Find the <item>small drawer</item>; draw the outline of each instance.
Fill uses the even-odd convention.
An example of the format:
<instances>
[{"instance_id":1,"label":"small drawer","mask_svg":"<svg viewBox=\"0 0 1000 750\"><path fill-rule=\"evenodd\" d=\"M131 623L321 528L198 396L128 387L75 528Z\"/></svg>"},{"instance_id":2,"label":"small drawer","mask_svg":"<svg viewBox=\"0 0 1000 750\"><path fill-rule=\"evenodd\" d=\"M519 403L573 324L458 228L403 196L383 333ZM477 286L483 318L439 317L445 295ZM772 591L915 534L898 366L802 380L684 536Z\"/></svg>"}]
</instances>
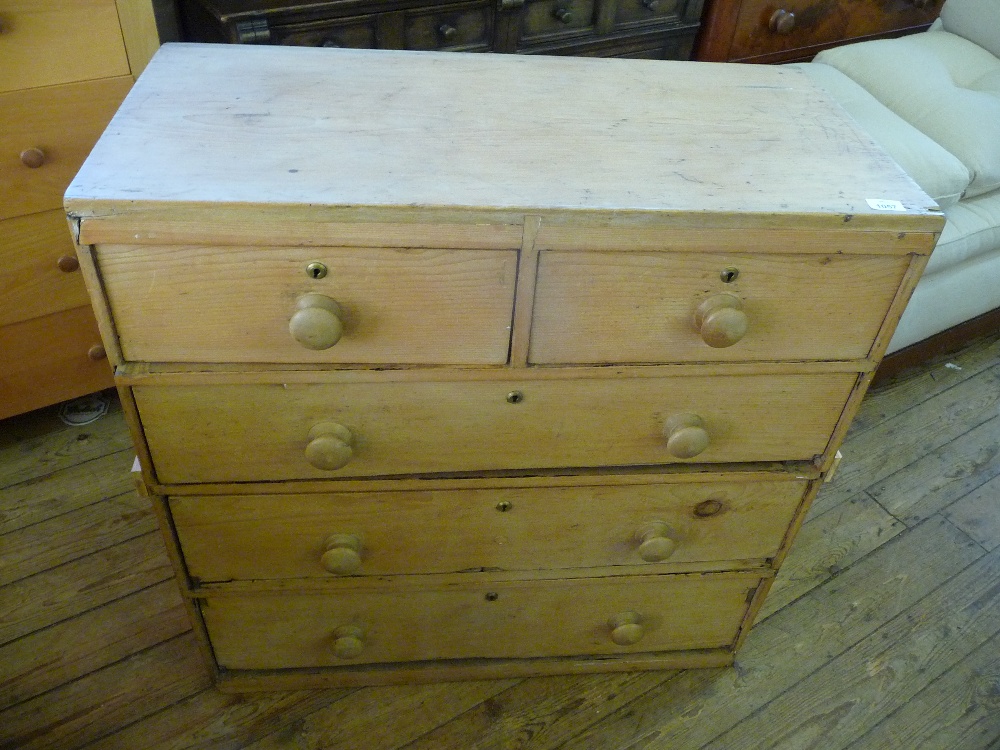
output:
<instances>
[{"instance_id":1,"label":"small drawer","mask_svg":"<svg viewBox=\"0 0 1000 750\"><path fill-rule=\"evenodd\" d=\"M685 10L686 0L618 0L615 19L616 25L623 26L643 25L649 23L671 23L676 24L680 23Z\"/></svg>"},{"instance_id":2,"label":"small drawer","mask_svg":"<svg viewBox=\"0 0 1000 750\"><path fill-rule=\"evenodd\" d=\"M909 257L838 255L751 255L669 252L581 252L545 251L540 256L529 356L535 364L781 360L843 360L867 357L909 263Z\"/></svg>"},{"instance_id":3,"label":"small drawer","mask_svg":"<svg viewBox=\"0 0 1000 750\"><path fill-rule=\"evenodd\" d=\"M115 0L91 0L83 4L77 0L47 0L43 2L4 3L0 8L0 72L0 92L62 84L70 82L129 75L130 71L123 39ZM0 103L6 121L7 107Z\"/></svg>"},{"instance_id":4,"label":"small drawer","mask_svg":"<svg viewBox=\"0 0 1000 750\"><path fill-rule=\"evenodd\" d=\"M452 50L471 51L488 49L493 36L493 5L488 3L477 3L436 8L432 11L407 13L404 28L406 50Z\"/></svg>"},{"instance_id":5,"label":"small drawer","mask_svg":"<svg viewBox=\"0 0 1000 750\"><path fill-rule=\"evenodd\" d=\"M373 49L377 47L377 21L375 15L330 19L298 24L276 25L270 28L270 43L294 46Z\"/></svg>"},{"instance_id":6,"label":"small drawer","mask_svg":"<svg viewBox=\"0 0 1000 750\"><path fill-rule=\"evenodd\" d=\"M492 489L229 496L179 496L170 498L171 513L190 576L204 583L220 581L447 573L481 569L515 571L677 563L763 560L775 556L805 492L806 480L755 482L680 482L600 486L547 486Z\"/></svg>"},{"instance_id":7,"label":"small drawer","mask_svg":"<svg viewBox=\"0 0 1000 750\"><path fill-rule=\"evenodd\" d=\"M0 132L0 219L62 208L64 192L133 84L130 76L0 94L0 110L4 116L4 127Z\"/></svg>"},{"instance_id":8,"label":"small drawer","mask_svg":"<svg viewBox=\"0 0 1000 750\"><path fill-rule=\"evenodd\" d=\"M595 0L527 0L522 11L521 29L517 44L517 48L539 44L544 44L566 35L579 34L592 31L595 23Z\"/></svg>"},{"instance_id":9,"label":"small drawer","mask_svg":"<svg viewBox=\"0 0 1000 750\"><path fill-rule=\"evenodd\" d=\"M251 481L558 468L672 464L683 461L714 462L809 460L823 453L857 377L853 372L813 375L632 377L499 382L457 381L326 382L318 384L135 386L133 390L158 480L163 483Z\"/></svg>"},{"instance_id":10,"label":"small drawer","mask_svg":"<svg viewBox=\"0 0 1000 750\"><path fill-rule=\"evenodd\" d=\"M522 658L585 655L591 656L728 647L734 642L760 578L752 574L714 574L554 580L467 582L456 576L443 583L421 587L374 583L312 594L221 596L202 601L201 610L219 666L228 669L303 668L467 658Z\"/></svg>"},{"instance_id":11,"label":"small drawer","mask_svg":"<svg viewBox=\"0 0 1000 750\"><path fill-rule=\"evenodd\" d=\"M0 226L0 325L23 321L76 307L89 305L89 300L63 211L55 210L6 220Z\"/></svg>"},{"instance_id":12,"label":"small drawer","mask_svg":"<svg viewBox=\"0 0 1000 750\"><path fill-rule=\"evenodd\" d=\"M124 358L136 361L185 362L364 363L421 364L500 364L507 360L516 273L516 250L438 250L363 248L314 248L98 246L97 262L114 316Z\"/></svg>"}]
</instances>

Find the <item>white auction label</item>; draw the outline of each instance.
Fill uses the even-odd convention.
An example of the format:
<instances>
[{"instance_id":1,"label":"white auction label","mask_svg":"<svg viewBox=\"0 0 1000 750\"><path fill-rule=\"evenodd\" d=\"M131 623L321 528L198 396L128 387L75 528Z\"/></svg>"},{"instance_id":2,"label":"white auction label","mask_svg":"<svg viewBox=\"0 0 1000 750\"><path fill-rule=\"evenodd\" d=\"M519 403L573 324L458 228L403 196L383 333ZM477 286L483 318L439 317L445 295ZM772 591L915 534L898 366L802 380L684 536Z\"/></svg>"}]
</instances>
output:
<instances>
[{"instance_id":1,"label":"white auction label","mask_svg":"<svg viewBox=\"0 0 1000 750\"><path fill-rule=\"evenodd\" d=\"M896 200L878 199L869 198L865 200L872 209L882 211L894 211L903 212L906 210L902 203Z\"/></svg>"}]
</instances>

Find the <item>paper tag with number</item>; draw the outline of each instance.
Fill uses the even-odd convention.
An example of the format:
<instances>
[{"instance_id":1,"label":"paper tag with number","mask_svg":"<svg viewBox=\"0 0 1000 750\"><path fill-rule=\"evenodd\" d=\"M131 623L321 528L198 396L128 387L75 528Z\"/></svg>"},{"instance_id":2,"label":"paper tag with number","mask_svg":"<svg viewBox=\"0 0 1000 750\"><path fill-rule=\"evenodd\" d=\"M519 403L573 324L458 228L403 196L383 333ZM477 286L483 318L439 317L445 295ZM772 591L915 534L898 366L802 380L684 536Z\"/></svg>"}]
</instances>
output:
<instances>
[{"instance_id":1,"label":"paper tag with number","mask_svg":"<svg viewBox=\"0 0 1000 750\"><path fill-rule=\"evenodd\" d=\"M882 211L892 211L903 212L906 210L902 203L896 200L878 199L869 198L865 200L872 209Z\"/></svg>"}]
</instances>

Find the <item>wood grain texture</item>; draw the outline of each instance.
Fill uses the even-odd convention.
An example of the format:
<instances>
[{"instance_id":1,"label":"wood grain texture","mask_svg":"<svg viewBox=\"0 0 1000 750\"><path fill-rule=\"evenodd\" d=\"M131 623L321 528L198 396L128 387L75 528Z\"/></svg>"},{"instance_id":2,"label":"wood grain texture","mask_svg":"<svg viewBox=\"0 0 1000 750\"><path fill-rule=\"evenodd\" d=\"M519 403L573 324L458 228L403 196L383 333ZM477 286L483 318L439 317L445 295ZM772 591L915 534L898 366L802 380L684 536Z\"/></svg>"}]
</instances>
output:
<instances>
[{"instance_id":1,"label":"wood grain texture","mask_svg":"<svg viewBox=\"0 0 1000 750\"><path fill-rule=\"evenodd\" d=\"M665 563L760 559L775 555L804 491L806 482L772 483L611 486L411 492L171 498L170 507L190 574L204 582L237 579L331 577L320 564L325 538L334 533L353 533L361 538L361 575L441 573L477 569L522 570L645 564L639 553L641 531L653 520L665 521L678 545ZM716 501L722 509L715 515L698 517L699 504Z\"/></svg>"},{"instance_id":2,"label":"wood grain texture","mask_svg":"<svg viewBox=\"0 0 1000 750\"><path fill-rule=\"evenodd\" d=\"M188 362L282 362L503 364L508 358L517 259L514 251L316 248L287 248L100 246L95 254L125 359L134 360ZM296 309L295 300L308 293L319 293L336 301L343 310L343 337L331 347L316 352L303 346L289 334L289 321ZM325 278L310 279L306 267L316 261L328 268Z\"/></svg>"},{"instance_id":3,"label":"wood grain texture","mask_svg":"<svg viewBox=\"0 0 1000 750\"><path fill-rule=\"evenodd\" d=\"M353 207L377 207L383 215L467 211L568 211L582 217L634 212L668 224L677 213L728 214L837 226L848 213L857 226L937 231L942 222L929 201L876 146L798 71L685 63L492 56L218 45L164 45L124 107L113 137L105 138L67 192L67 206L75 216L96 216L115 208L130 214L171 201L177 220L188 221L187 210L216 205L215 225L253 218L252 204L315 205L312 217L350 216ZM865 199L888 196L908 206L896 215L871 210ZM479 114L495 100L507 103L503 120L486 123ZM840 197L837 186L846 179L854 194ZM728 144L722 151L700 148L705 142ZM365 112L366 126L358 130L354 112ZM432 117L427 115L426 101L439 102ZM791 174L784 166L793 160L800 166ZM192 159L191 142L204 144ZM269 102L265 112L251 102ZM717 96L700 96L709 87Z\"/></svg>"},{"instance_id":4,"label":"wood grain texture","mask_svg":"<svg viewBox=\"0 0 1000 750\"><path fill-rule=\"evenodd\" d=\"M354 437L354 458L337 476L370 476L417 473L677 463L667 451L662 431L667 417L675 412L694 411L703 417L712 441L698 462L807 459L827 451L827 441L855 379L850 374L756 378L725 377L564 381L524 381L520 387L484 382L442 384L433 382L295 386L133 387L158 480L165 483L302 479L333 475L312 467L303 457L310 427L320 420L332 420L349 427ZM524 393L523 402L511 404L506 395L515 389ZM426 426L416 443L414 428ZM736 414L727 404L744 403ZM260 441L262 418L267 438ZM775 425L775 412L786 416Z\"/></svg>"}]
</instances>

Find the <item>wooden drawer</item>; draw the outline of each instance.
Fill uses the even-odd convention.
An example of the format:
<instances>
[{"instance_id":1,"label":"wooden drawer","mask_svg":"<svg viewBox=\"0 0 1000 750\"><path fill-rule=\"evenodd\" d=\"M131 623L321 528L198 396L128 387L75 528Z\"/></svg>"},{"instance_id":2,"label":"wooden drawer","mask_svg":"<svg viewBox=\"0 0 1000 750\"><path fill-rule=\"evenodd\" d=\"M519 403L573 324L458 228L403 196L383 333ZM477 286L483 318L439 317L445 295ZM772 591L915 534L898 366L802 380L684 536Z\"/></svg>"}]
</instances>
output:
<instances>
[{"instance_id":1,"label":"wooden drawer","mask_svg":"<svg viewBox=\"0 0 1000 750\"><path fill-rule=\"evenodd\" d=\"M609 253L545 251L540 256L529 356L531 362L540 364L571 363L774 360L828 360L866 358L909 263L909 257L837 255L750 255L624 252ZM705 341L728 345L726 320L707 317L701 329L696 324L698 308L717 303L735 305L747 326L745 335L731 345L711 346Z\"/></svg>"},{"instance_id":2,"label":"wooden drawer","mask_svg":"<svg viewBox=\"0 0 1000 750\"><path fill-rule=\"evenodd\" d=\"M103 353L100 337L91 307L87 305L22 322L0 327L0 415L0 419L113 386L113 373Z\"/></svg>"},{"instance_id":3,"label":"wooden drawer","mask_svg":"<svg viewBox=\"0 0 1000 750\"><path fill-rule=\"evenodd\" d=\"M467 582L465 576L448 577L446 582L419 588L376 583L314 594L253 595L210 598L202 603L202 612L219 665L228 669L272 669L468 658L526 658L552 656L595 655L723 647L732 645L760 577L750 574L719 574L556 580ZM634 627L614 630L625 618L638 620ZM618 645L628 635L639 638L633 644Z\"/></svg>"},{"instance_id":4,"label":"wooden drawer","mask_svg":"<svg viewBox=\"0 0 1000 750\"><path fill-rule=\"evenodd\" d=\"M474 3L439 7L422 12L414 11L407 13L404 25L405 47L411 50L427 50L480 51L488 49L492 42L493 30L493 7L492 3L478 2Z\"/></svg>"},{"instance_id":5,"label":"wooden drawer","mask_svg":"<svg viewBox=\"0 0 1000 750\"><path fill-rule=\"evenodd\" d=\"M274 44L344 48L377 48L377 18L374 14L347 18L329 19L294 24L276 25L270 28L270 42Z\"/></svg>"},{"instance_id":6,"label":"wooden drawer","mask_svg":"<svg viewBox=\"0 0 1000 750\"><path fill-rule=\"evenodd\" d=\"M594 0L527 0L522 11L520 33L517 43L517 49L537 44L546 44L567 35L579 34L593 31L596 18L595 13L596 9Z\"/></svg>"},{"instance_id":7,"label":"wooden drawer","mask_svg":"<svg viewBox=\"0 0 1000 750\"><path fill-rule=\"evenodd\" d=\"M516 251L319 248L148 247L100 246L97 259L126 359L139 361L226 362L420 363L499 364L507 361L516 272ZM327 349L309 349L292 336L289 324L311 292L337 301L343 337ZM332 330L336 319L320 310L314 326L322 333ZM316 261L327 269L324 278L312 279L306 269Z\"/></svg>"},{"instance_id":8,"label":"wooden drawer","mask_svg":"<svg viewBox=\"0 0 1000 750\"><path fill-rule=\"evenodd\" d=\"M429 491L403 491L241 496L181 496L170 498L171 512L190 575L201 582L337 576L447 573L481 569L515 571L674 563L762 560L775 556L803 496L807 481L691 482L575 487L551 486Z\"/></svg>"},{"instance_id":9,"label":"wooden drawer","mask_svg":"<svg viewBox=\"0 0 1000 750\"><path fill-rule=\"evenodd\" d=\"M78 265L75 251L63 211L56 210L7 220L0 224L0 325L27 320L63 310L88 305L89 299Z\"/></svg>"},{"instance_id":10,"label":"wooden drawer","mask_svg":"<svg viewBox=\"0 0 1000 750\"><path fill-rule=\"evenodd\" d=\"M863 10L852 11L847 0L744 0L740 8L729 55L730 59L747 58L820 45L826 45L851 38L875 34L893 29L902 29L932 22L937 16L939 9L936 3L922 9L910 0L887 0L882 2L866 4Z\"/></svg>"},{"instance_id":11,"label":"wooden drawer","mask_svg":"<svg viewBox=\"0 0 1000 750\"><path fill-rule=\"evenodd\" d=\"M707 448L691 457L703 462L808 460L823 453L857 377L853 372L816 375L597 378L573 380L430 382L425 381L349 382L302 385L135 386L133 390L157 477L163 483L254 481L345 476L368 476L492 470L670 464L684 459L671 453L663 430L680 414L696 414L703 422ZM330 426L335 423L348 431L342 438L353 445L349 452ZM674 439L673 450L697 433L695 428ZM337 470L315 468L324 463L332 467L346 458L347 464Z\"/></svg>"},{"instance_id":12,"label":"wooden drawer","mask_svg":"<svg viewBox=\"0 0 1000 750\"><path fill-rule=\"evenodd\" d=\"M47 0L43 2L4 3L0 8L0 27L4 41L0 46L0 92L107 77L126 76L130 73L115 0ZM0 111L8 112L5 104L0 104Z\"/></svg>"},{"instance_id":13,"label":"wooden drawer","mask_svg":"<svg viewBox=\"0 0 1000 750\"><path fill-rule=\"evenodd\" d=\"M133 84L130 77L117 78L0 94L0 110L4 115L4 128L0 133L0 219L62 208L64 191ZM41 151L39 162L31 159L37 155L32 149Z\"/></svg>"},{"instance_id":14,"label":"wooden drawer","mask_svg":"<svg viewBox=\"0 0 1000 750\"><path fill-rule=\"evenodd\" d=\"M684 0L617 0L615 22L619 26L627 26L644 25L652 23L660 25L665 23L680 24L686 9Z\"/></svg>"}]
</instances>

